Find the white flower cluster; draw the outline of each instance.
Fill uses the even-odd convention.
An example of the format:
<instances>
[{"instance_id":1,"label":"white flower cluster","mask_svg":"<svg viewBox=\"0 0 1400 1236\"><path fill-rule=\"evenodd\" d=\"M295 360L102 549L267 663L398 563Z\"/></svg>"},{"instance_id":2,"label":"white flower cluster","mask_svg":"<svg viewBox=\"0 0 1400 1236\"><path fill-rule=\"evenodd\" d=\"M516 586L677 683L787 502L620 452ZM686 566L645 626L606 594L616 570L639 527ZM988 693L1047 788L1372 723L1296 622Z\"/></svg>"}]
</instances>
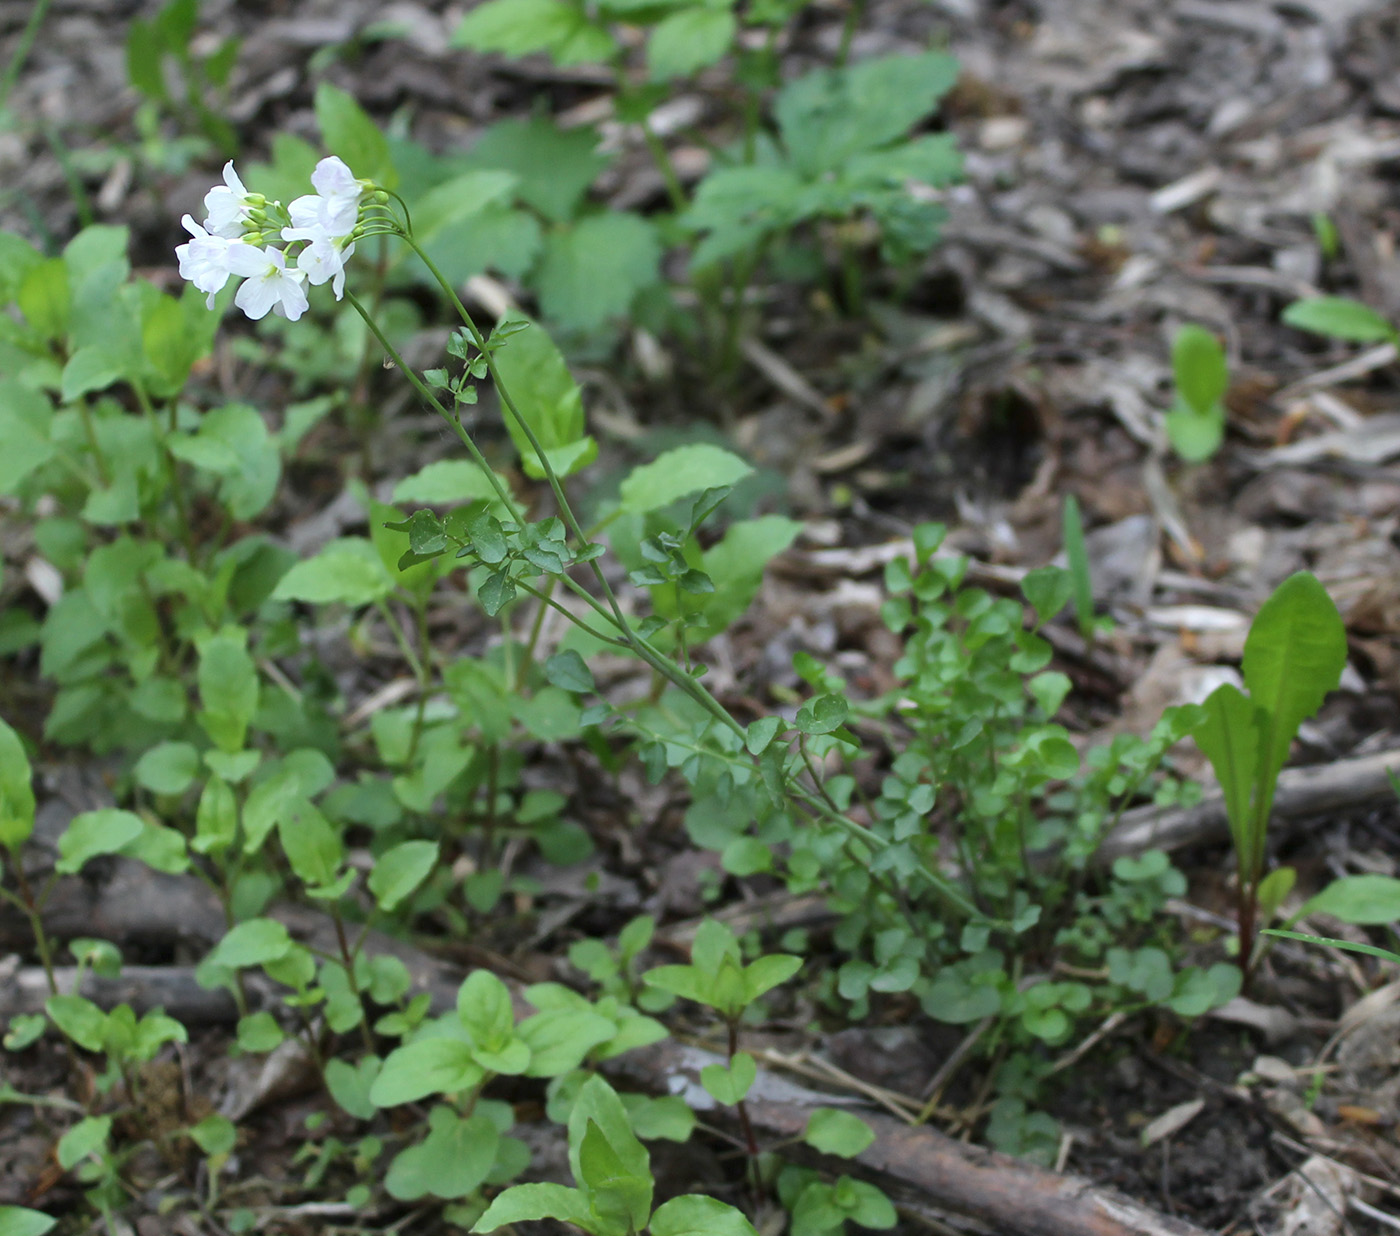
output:
<instances>
[{"instance_id":1,"label":"white flower cluster","mask_svg":"<svg viewBox=\"0 0 1400 1236\"><path fill-rule=\"evenodd\" d=\"M309 307L304 283L317 286L331 281L336 300L343 296L346 262L356 249L352 237L359 220L360 203L368 189L338 157L321 159L310 178L315 193L295 199L283 213L275 202L270 210L264 197L248 192L229 161L223 172L224 184L211 189L203 201L208 216L202 226L186 213L181 222L193 239L176 248L180 274L206 295L209 308L230 277L243 278L234 302L251 319L260 319L272 310L295 322ZM263 244L268 228L277 231L282 218L290 223L279 228L282 241L302 244L290 267L282 249Z\"/></svg>"}]
</instances>

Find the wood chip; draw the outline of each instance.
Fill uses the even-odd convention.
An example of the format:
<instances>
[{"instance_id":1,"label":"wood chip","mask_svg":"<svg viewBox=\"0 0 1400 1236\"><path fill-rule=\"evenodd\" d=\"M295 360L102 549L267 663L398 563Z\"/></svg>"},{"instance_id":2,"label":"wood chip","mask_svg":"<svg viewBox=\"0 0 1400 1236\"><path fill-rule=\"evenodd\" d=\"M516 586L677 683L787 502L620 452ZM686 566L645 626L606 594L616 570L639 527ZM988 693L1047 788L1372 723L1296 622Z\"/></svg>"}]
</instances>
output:
<instances>
[{"instance_id":1,"label":"wood chip","mask_svg":"<svg viewBox=\"0 0 1400 1236\"><path fill-rule=\"evenodd\" d=\"M1205 1108L1205 1099L1198 1098L1176 1105L1153 1120L1140 1132L1140 1143L1144 1148L1173 1135L1193 1120Z\"/></svg>"}]
</instances>

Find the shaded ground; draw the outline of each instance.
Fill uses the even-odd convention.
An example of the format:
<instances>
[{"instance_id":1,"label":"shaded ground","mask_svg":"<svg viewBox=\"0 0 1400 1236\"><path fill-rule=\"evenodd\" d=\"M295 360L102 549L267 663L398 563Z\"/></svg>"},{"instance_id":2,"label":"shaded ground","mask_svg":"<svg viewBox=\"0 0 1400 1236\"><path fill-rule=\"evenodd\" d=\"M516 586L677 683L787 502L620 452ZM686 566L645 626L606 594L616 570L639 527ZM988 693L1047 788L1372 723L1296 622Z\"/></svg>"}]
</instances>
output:
<instances>
[{"instance_id":1,"label":"shaded ground","mask_svg":"<svg viewBox=\"0 0 1400 1236\"><path fill-rule=\"evenodd\" d=\"M1352 637L1352 672L1301 745L1312 762L1395 745L1400 674L1400 457L1393 349L1331 346L1278 325L1279 311L1298 296L1335 291L1400 314L1395 183L1400 160L1400 11L1368 0L1197 0L873 1L855 55L914 49L945 38L965 69L947 115L967 155L968 181L951 194L952 223L903 305L874 302L861 326L826 304L776 289L723 420L752 458L786 477L794 510L811 521L807 538L780 563L754 612L716 654L719 689L756 694L789 677L792 651L836 654L846 676L881 681L892 653L877 616L880 546L925 518L949 518L955 543L992 567L1036 567L1057 552L1062 496L1076 493L1092 530L1095 587L1119 624L1106 655L1080 664L1080 728L1147 730L1164 705L1190 697L1217 664L1239 657L1247 616L1280 579L1302 566L1316 571L1341 607ZM1339 1017L1374 980L1363 967L1283 951L1264 997L1295 1019L1274 1041L1240 1024L1189 1032L1135 1018L1095 1048L1056 1112L1071 1136L1061 1164L1210 1228L1277 1230L1308 1141L1394 1183L1393 1099L1379 1100L1397 1063L1373 1041L1306 1103L1307 1083L1256 1057L1310 1065ZM464 148L483 124L542 104L563 113L600 97L599 81L534 62L506 65L446 48L460 8L408 3L208 3L203 17L213 31L244 34L230 113L252 155L280 131L315 139L310 90L323 75L436 149ZM10 102L18 127L0 136L1 223L41 240L70 236L83 213L71 182L81 183L94 219L131 225L134 261L171 278L177 221L211 183L211 161L181 170L168 149L135 135L118 31L144 5L58 1ZM610 854L606 909L575 888L546 888L574 929L605 932L642 907L679 919L698 913L701 857L686 853L671 802L653 796L658 825L633 842L619 839L607 796L582 809ZM1188 320L1221 333L1231 353L1230 441L1213 463L1187 468L1164 451L1159 413L1170 403L1169 338ZM1280 843L1308 890L1348 870L1397 872L1397 813L1390 807L1319 822ZM638 432L711 415L691 383L647 384L628 348L592 390L603 419ZM344 440L318 441L284 523L311 544L342 526L318 510L338 493ZM0 1131L14 1149L0 1202L30 1199L49 1140L36 1116L16 1113ZM616 134L627 153L601 190L627 205L661 202L662 186L632 133ZM794 70L816 61L839 38L842 5L814 4L788 53ZM286 1156L315 1098L265 1111L252 1158ZM1207 912L1226 913L1223 848L1191 854L1192 901ZM395 476L435 455L438 438L409 430L376 464ZM185 1053L202 1090L216 1086L224 1040L215 1032ZM1178 1131L1142 1147L1142 1130L1165 1111L1200 1097L1205 1107ZM488 942L518 970L548 963L504 938ZM1318 214L1336 223L1339 250L1323 257L1313 226ZM407 37L378 42L360 35L369 21L401 23ZM0 6L0 25L12 45L29 5ZM22 1089L53 1085L61 1064L41 1061ZM16 570L0 600L37 606ZM951 1046L921 1027L931 1058L917 1089ZM21 564L30 548L13 530L5 552ZM1393 1212L1396 1192L1365 1195Z\"/></svg>"}]
</instances>

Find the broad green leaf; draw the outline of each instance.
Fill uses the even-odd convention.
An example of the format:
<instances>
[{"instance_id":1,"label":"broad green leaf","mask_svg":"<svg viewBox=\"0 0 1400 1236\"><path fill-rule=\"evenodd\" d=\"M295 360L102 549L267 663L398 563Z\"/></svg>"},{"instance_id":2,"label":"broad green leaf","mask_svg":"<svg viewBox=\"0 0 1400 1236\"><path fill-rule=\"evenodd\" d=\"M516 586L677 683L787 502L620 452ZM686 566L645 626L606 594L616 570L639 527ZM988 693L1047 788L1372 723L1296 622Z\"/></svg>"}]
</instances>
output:
<instances>
[{"instance_id":1,"label":"broad green leaf","mask_svg":"<svg viewBox=\"0 0 1400 1236\"><path fill-rule=\"evenodd\" d=\"M746 748L751 755L757 756L767 749L781 728L783 723L781 718L774 716L760 718L749 725L745 737Z\"/></svg>"},{"instance_id":2,"label":"broad green leaf","mask_svg":"<svg viewBox=\"0 0 1400 1236\"><path fill-rule=\"evenodd\" d=\"M712 1064L703 1067L700 1074L701 1085L716 1101L725 1106L734 1106L746 1097L757 1076L757 1065L753 1057L745 1052L737 1052L727 1067L722 1064Z\"/></svg>"},{"instance_id":3,"label":"broad green leaf","mask_svg":"<svg viewBox=\"0 0 1400 1236\"><path fill-rule=\"evenodd\" d=\"M172 454L196 467L220 477L219 496L233 519L246 520L258 515L273 498L281 475L280 453L262 417L251 405L228 404L212 410L201 419L197 432L192 435L172 435L169 444Z\"/></svg>"},{"instance_id":4,"label":"broad green leaf","mask_svg":"<svg viewBox=\"0 0 1400 1236\"><path fill-rule=\"evenodd\" d=\"M671 965L652 968L644 974L646 983L660 990L703 1004L709 1004L711 999L711 984L708 977L695 966L683 965Z\"/></svg>"},{"instance_id":5,"label":"broad green leaf","mask_svg":"<svg viewBox=\"0 0 1400 1236\"><path fill-rule=\"evenodd\" d=\"M190 843L191 848L200 854L220 854L234 843L237 827L237 802L231 785L220 776L215 775L207 782L201 794L196 814L196 832Z\"/></svg>"},{"instance_id":6,"label":"broad green leaf","mask_svg":"<svg viewBox=\"0 0 1400 1236\"><path fill-rule=\"evenodd\" d=\"M287 929L282 923L266 918L252 918L237 924L226 933L209 955L208 960L220 966L232 969L262 965L282 959L292 950L293 943Z\"/></svg>"},{"instance_id":7,"label":"broad green leaf","mask_svg":"<svg viewBox=\"0 0 1400 1236\"><path fill-rule=\"evenodd\" d=\"M1365 304L1350 298L1327 296L1296 301L1287 307L1281 317L1284 323L1295 328L1353 342L1393 342L1398 337L1395 328L1388 320Z\"/></svg>"},{"instance_id":8,"label":"broad green leaf","mask_svg":"<svg viewBox=\"0 0 1400 1236\"><path fill-rule=\"evenodd\" d=\"M0 1207L0 1236L44 1236L57 1224L58 1220L38 1211L22 1207L5 1205Z\"/></svg>"},{"instance_id":9,"label":"broad green leaf","mask_svg":"<svg viewBox=\"0 0 1400 1236\"><path fill-rule=\"evenodd\" d=\"M612 1040L618 1032L618 1023L591 1010L547 1009L520 1022L517 1032L520 1038L530 1049L531 1054L526 1076L547 1078L560 1076L580 1066L587 1055L592 1049Z\"/></svg>"},{"instance_id":10,"label":"broad green leaf","mask_svg":"<svg viewBox=\"0 0 1400 1236\"><path fill-rule=\"evenodd\" d=\"M1178 330L1172 345L1173 372L1177 391L1188 407L1204 417L1216 409L1228 386L1228 370L1224 351L1214 334L1197 325L1187 323Z\"/></svg>"},{"instance_id":11,"label":"broad green leaf","mask_svg":"<svg viewBox=\"0 0 1400 1236\"><path fill-rule=\"evenodd\" d=\"M756 1231L741 1211L717 1199L696 1194L691 1194L674 1198L660 1206L651 1217L649 1228L652 1236L757 1236Z\"/></svg>"},{"instance_id":12,"label":"broad green leaf","mask_svg":"<svg viewBox=\"0 0 1400 1236\"><path fill-rule=\"evenodd\" d=\"M300 798L292 801L278 821L279 840L295 875L310 888L326 888L336 883L344 857L340 836L324 815L309 799Z\"/></svg>"},{"instance_id":13,"label":"broad green leaf","mask_svg":"<svg viewBox=\"0 0 1400 1236\"><path fill-rule=\"evenodd\" d=\"M45 1003L45 1010L54 1023L66 1036L85 1049L94 1052L102 1050L106 1032L107 1016L93 1001L79 995L51 995Z\"/></svg>"},{"instance_id":14,"label":"broad green leaf","mask_svg":"<svg viewBox=\"0 0 1400 1236\"><path fill-rule=\"evenodd\" d=\"M190 863L185 836L179 830L145 821L141 832L121 849L120 853L125 857L136 859L155 870L170 874L179 874L188 870Z\"/></svg>"},{"instance_id":15,"label":"broad green leaf","mask_svg":"<svg viewBox=\"0 0 1400 1236\"><path fill-rule=\"evenodd\" d=\"M1073 581L1069 571L1055 566L1046 566L1028 572L1021 582L1021 590L1035 612L1037 627L1049 621L1057 615L1069 601L1073 593Z\"/></svg>"},{"instance_id":16,"label":"broad green leaf","mask_svg":"<svg viewBox=\"0 0 1400 1236\"><path fill-rule=\"evenodd\" d=\"M418 1040L393 1051L385 1061L369 1092L370 1101L379 1107L388 1107L415 1101L433 1094L451 1094L475 1088L485 1075L473 1058L470 1045L458 1038L431 1038Z\"/></svg>"},{"instance_id":17,"label":"broad green leaf","mask_svg":"<svg viewBox=\"0 0 1400 1236\"><path fill-rule=\"evenodd\" d=\"M831 734L842 726L849 711L849 704L842 696L828 694L819 696L805 703L797 712L794 723L799 732L809 735Z\"/></svg>"},{"instance_id":18,"label":"broad green leaf","mask_svg":"<svg viewBox=\"0 0 1400 1236\"><path fill-rule=\"evenodd\" d=\"M191 743L166 741L148 749L136 764L134 775L139 784L156 794L170 795L183 793L192 783L201 766L199 751Z\"/></svg>"},{"instance_id":19,"label":"broad green leaf","mask_svg":"<svg viewBox=\"0 0 1400 1236\"><path fill-rule=\"evenodd\" d=\"M0 378L0 441L4 441L4 449L0 454L0 493L13 493L26 477L54 457L55 448L50 439L53 409L48 397L9 378Z\"/></svg>"},{"instance_id":20,"label":"broad green leaf","mask_svg":"<svg viewBox=\"0 0 1400 1236\"><path fill-rule=\"evenodd\" d=\"M69 267L61 258L53 258L32 266L21 281L16 297L17 304L31 326L46 340L59 340L68 333L71 298Z\"/></svg>"},{"instance_id":21,"label":"broad green leaf","mask_svg":"<svg viewBox=\"0 0 1400 1236\"><path fill-rule=\"evenodd\" d=\"M373 180L390 190L397 187L398 177L392 162L387 140L376 124L350 94L323 81L317 86L314 99L314 110L326 148L345 162L357 178Z\"/></svg>"},{"instance_id":22,"label":"broad green leaf","mask_svg":"<svg viewBox=\"0 0 1400 1236\"><path fill-rule=\"evenodd\" d=\"M235 628L228 628L199 642L198 686L204 709L197 715L201 726L220 750L232 754L243 749L247 728L257 708L259 696L257 670L244 644L248 632Z\"/></svg>"},{"instance_id":23,"label":"broad green leaf","mask_svg":"<svg viewBox=\"0 0 1400 1236\"><path fill-rule=\"evenodd\" d=\"M1225 418L1223 409L1219 404L1204 412L1198 411L1179 399L1166 415L1164 423L1168 438L1175 452L1188 463L1202 462L1214 456L1224 441Z\"/></svg>"},{"instance_id":24,"label":"broad green leaf","mask_svg":"<svg viewBox=\"0 0 1400 1236\"><path fill-rule=\"evenodd\" d=\"M33 832L36 802L32 784L32 773L28 758L19 735L0 717L0 845L11 851L16 850Z\"/></svg>"},{"instance_id":25,"label":"broad green leaf","mask_svg":"<svg viewBox=\"0 0 1400 1236\"><path fill-rule=\"evenodd\" d=\"M679 499L706 489L732 485L752 473L752 467L740 457L720 447L706 443L694 443L665 451L653 461L634 468L622 482L619 491L621 509L637 515L660 509Z\"/></svg>"},{"instance_id":26,"label":"broad green leaf","mask_svg":"<svg viewBox=\"0 0 1400 1236\"><path fill-rule=\"evenodd\" d=\"M439 850L436 843L420 840L404 842L387 850L376 858L367 883L381 911L391 912L426 879L438 860Z\"/></svg>"},{"instance_id":27,"label":"broad green leaf","mask_svg":"<svg viewBox=\"0 0 1400 1236\"><path fill-rule=\"evenodd\" d=\"M638 1176L629 1171L595 1122L589 1120L578 1148L579 1182L588 1197L590 1207L606 1229L630 1233L639 1230L649 1217L652 1186L650 1175Z\"/></svg>"},{"instance_id":28,"label":"broad green leaf","mask_svg":"<svg viewBox=\"0 0 1400 1236\"><path fill-rule=\"evenodd\" d=\"M1260 881L1257 890L1257 898L1259 919L1264 924L1272 921L1296 883L1296 871L1293 867L1282 866L1276 868Z\"/></svg>"},{"instance_id":29,"label":"broad green leaf","mask_svg":"<svg viewBox=\"0 0 1400 1236\"><path fill-rule=\"evenodd\" d=\"M394 502L442 506L454 504L464 504L480 500L495 501L495 491L479 466L473 460L437 460L397 483L392 494Z\"/></svg>"},{"instance_id":30,"label":"broad green leaf","mask_svg":"<svg viewBox=\"0 0 1400 1236\"><path fill-rule=\"evenodd\" d=\"M508 315L502 323L526 322L526 327L513 333L495 355L495 363L520 415L529 425L553 463L565 457L555 452L566 447L571 453L569 472L587 465L596 455L596 444L586 434L581 391L571 375L562 354L544 329L524 317ZM545 475L525 433L514 416L508 411L502 413L527 475L539 480Z\"/></svg>"},{"instance_id":31,"label":"broad green leaf","mask_svg":"<svg viewBox=\"0 0 1400 1236\"><path fill-rule=\"evenodd\" d=\"M485 969L477 969L471 973L459 988L457 1000L458 1018L471 1036L473 1043L477 1048L488 1051L498 1050L511 1042L515 1032L515 1019L509 990L497 976Z\"/></svg>"},{"instance_id":32,"label":"broad green leaf","mask_svg":"<svg viewBox=\"0 0 1400 1236\"><path fill-rule=\"evenodd\" d=\"M107 1145L113 1122L112 1116L89 1116L80 1121L66 1132L60 1139L57 1146L56 1157L60 1167L66 1171L91 1154L97 1153Z\"/></svg>"},{"instance_id":33,"label":"broad green leaf","mask_svg":"<svg viewBox=\"0 0 1400 1236\"><path fill-rule=\"evenodd\" d=\"M662 81L688 76L719 61L729 49L737 31L737 22L733 12L722 8L695 7L683 9L666 17L654 29L647 43L647 62L652 79Z\"/></svg>"},{"instance_id":34,"label":"broad green leaf","mask_svg":"<svg viewBox=\"0 0 1400 1236\"><path fill-rule=\"evenodd\" d=\"M491 126L479 138L466 158L467 166L508 171L517 176L516 195L555 224L571 220L581 197L611 159L598 151L599 133L589 126L561 130L548 116L533 116L527 119L511 119Z\"/></svg>"},{"instance_id":35,"label":"broad green leaf","mask_svg":"<svg viewBox=\"0 0 1400 1236\"><path fill-rule=\"evenodd\" d=\"M1400 921L1400 880L1376 874L1364 874L1336 879L1303 905L1300 917L1323 912L1353 925L1387 925Z\"/></svg>"},{"instance_id":36,"label":"broad green leaf","mask_svg":"<svg viewBox=\"0 0 1400 1236\"><path fill-rule=\"evenodd\" d=\"M283 577L272 594L273 600L293 600L316 604L339 602L355 607L364 606L388 596L393 590L394 582L370 541L362 538L343 538L331 542L314 557L296 564Z\"/></svg>"},{"instance_id":37,"label":"broad green leaf","mask_svg":"<svg viewBox=\"0 0 1400 1236\"><path fill-rule=\"evenodd\" d=\"M518 179L511 172L502 170L475 170L462 173L432 188L415 202L413 212L415 240L426 246L448 229L479 214L489 207L509 201Z\"/></svg>"},{"instance_id":38,"label":"broad green leaf","mask_svg":"<svg viewBox=\"0 0 1400 1236\"><path fill-rule=\"evenodd\" d=\"M915 55L894 55L862 61L848 68L816 70L790 82L780 91L774 107L784 143L796 164L807 176L838 169L854 154L882 146L901 137L925 117L956 80L959 65L954 57L940 51Z\"/></svg>"},{"instance_id":39,"label":"broad green leaf","mask_svg":"<svg viewBox=\"0 0 1400 1236\"><path fill-rule=\"evenodd\" d=\"M875 1133L866 1122L854 1114L831 1108L821 1108L811 1113L803 1140L822 1153L849 1158L859 1154L875 1141Z\"/></svg>"},{"instance_id":40,"label":"broad green leaf","mask_svg":"<svg viewBox=\"0 0 1400 1236\"><path fill-rule=\"evenodd\" d=\"M702 179L689 209L681 216L681 223L692 232L707 234L691 255L691 269L699 270L751 248L765 236L790 226L801 216L803 185L799 177L787 167L755 167L718 168Z\"/></svg>"},{"instance_id":41,"label":"broad green leaf","mask_svg":"<svg viewBox=\"0 0 1400 1236\"><path fill-rule=\"evenodd\" d=\"M206 1156L217 1156L230 1154L237 1144L238 1128L228 1117L217 1114L211 1114L189 1127L188 1132L189 1136Z\"/></svg>"},{"instance_id":42,"label":"broad green leaf","mask_svg":"<svg viewBox=\"0 0 1400 1236\"><path fill-rule=\"evenodd\" d=\"M597 689L592 673L579 653L571 649L567 649L548 658L544 666L546 676L551 684L564 690L581 694L591 693Z\"/></svg>"},{"instance_id":43,"label":"broad green leaf","mask_svg":"<svg viewBox=\"0 0 1400 1236\"><path fill-rule=\"evenodd\" d=\"M430 1131L422 1143L404 1150L394 1159L385 1178L385 1190L398 1200L408 1201L429 1195L446 1200L468 1197L485 1182L495 1161L499 1140L499 1131L487 1115L479 1112L464 1118L448 1107L439 1105L429 1115Z\"/></svg>"},{"instance_id":44,"label":"broad green leaf","mask_svg":"<svg viewBox=\"0 0 1400 1236\"><path fill-rule=\"evenodd\" d=\"M283 1042L286 1036L280 1025L269 1011L262 1010L240 1019L237 1025L237 1044L242 1051L260 1054L272 1051ZM329 1081L329 1067L327 1071Z\"/></svg>"},{"instance_id":45,"label":"broad green leaf","mask_svg":"<svg viewBox=\"0 0 1400 1236\"><path fill-rule=\"evenodd\" d=\"M1258 706L1230 683L1216 688L1203 704L1204 718L1193 732L1194 741L1211 763L1221 787L1231 831L1238 853L1250 871L1255 871L1253 855L1260 852L1262 837L1255 837L1253 799L1260 766L1264 719Z\"/></svg>"},{"instance_id":46,"label":"broad green leaf","mask_svg":"<svg viewBox=\"0 0 1400 1236\"><path fill-rule=\"evenodd\" d=\"M787 981L802 969L803 958L790 954L771 954L759 958L744 968L744 989L747 1002L752 1002L773 988Z\"/></svg>"},{"instance_id":47,"label":"broad green leaf","mask_svg":"<svg viewBox=\"0 0 1400 1236\"><path fill-rule=\"evenodd\" d=\"M1347 659L1346 629L1334 603L1321 583L1310 572L1300 571L1283 581L1261 608L1252 623L1244 647L1242 674L1253 704L1264 713L1259 776L1261 792L1254 806L1261 826L1268 821L1277 778L1301 722L1317 713L1326 695L1338 685Z\"/></svg>"},{"instance_id":48,"label":"broad green leaf","mask_svg":"<svg viewBox=\"0 0 1400 1236\"><path fill-rule=\"evenodd\" d=\"M478 1233L489 1233L507 1225L553 1218L578 1226L589 1232L596 1231L596 1222L584 1195L579 1189L553 1183L534 1183L514 1186L499 1194L471 1230Z\"/></svg>"},{"instance_id":49,"label":"broad green leaf","mask_svg":"<svg viewBox=\"0 0 1400 1236\"><path fill-rule=\"evenodd\" d=\"M694 645L724 630L746 611L762 584L764 569L771 558L787 549L802 530L802 523L785 517L774 515L739 521L731 525L719 542L703 553L701 567L714 585L714 592L686 595L682 603L687 613L695 615L688 633L689 639ZM674 590L670 586L651 589L653 606L658 614L669 618L676 614Z\"/></svg>"},{"instance_id":50,"label":"broad green leaf","mask_svg":"<svg viewBox=\"0 0 1400 1236\"><path fill-rule=\"evenodd\" d=\"M100 855L116 853L141 834L145 826L141 817L129 811L107 808L81 813L75 816L59 839L58 847L60 856L54 867L61 874L75 874L91 859Z\"/></svg>"},{"instance_id":51,"label":"broad green leaf","mask_svg":"<svg viewBox=\"0 0 1400 1236\"><path fill-rule=\"evenodd\" d=\"M580 331L596 330L627 314L637 292L658 282L661 250L654 227L640 215L612 210L551 231L546 240L543 259L535 280L543 316L565 328Z\"/></svg>"},{"instance_id":52,"label":"broad green leaf","mask_svg":"<svg viewBox=\"0 0 1400 1236\"><path fill-rule=\"evenodd\" d=\"M581 1150L590 1126L596 1128L600 1137L618 1161L625 1176L637 1182L637 1195L630 1200L637 1206L635 1228L644 1228L649 1212L652 1181L648 1154L633 1132L625 1110L615 1091L601 1076L593 1075L580 1089L568 1120L570 1166L576 1181L588 1186L587 1174L580 1165Z\"/></svg>"},{"instance_id":53,"label":"broad green leaf","mask_svg":"<svg viewBox=\"0 0 1400 1236\"><path fill-rule=\"evenodd\" d=\"M555 0L487 0L466 15L451 38L451 45L483 51L494 51L517 57L545 50L560 66L609 60L615 48L614 40L604 27L588 19L582 8Z\"/></svg>"},{"instance_id":54,"label":"broad green leaf","mask_svg":"<svg viewBox=\"0 0 1400 1236\"><path fill-rule=\"evenodd\" d=\"M128 377L128 359L119 352L98 343L78 349L64 365L61 382L61 397L64 402L71 402L86 394L106 388Z\"/></svg>"}]
</instances>

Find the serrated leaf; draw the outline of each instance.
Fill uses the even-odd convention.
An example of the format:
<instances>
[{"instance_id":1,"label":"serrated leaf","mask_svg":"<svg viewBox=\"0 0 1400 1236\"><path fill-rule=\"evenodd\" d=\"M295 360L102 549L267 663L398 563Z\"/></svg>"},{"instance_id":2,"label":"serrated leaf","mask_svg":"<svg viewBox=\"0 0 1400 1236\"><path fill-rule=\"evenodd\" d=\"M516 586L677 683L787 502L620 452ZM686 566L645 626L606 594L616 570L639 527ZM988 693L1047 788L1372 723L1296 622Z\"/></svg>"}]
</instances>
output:
<instances>
[{"instance_id":1,"label":"serrated leaf","mask_svg":"<svg viewBox=\"0 0 1400 1236\"><path fill-rule=\"evenodd\" d=\"M535 280L544 317L568 330L593 331L627 314L637 292L658 282L661 251L654 227L639 215L616 211L586 217L573 226L556 229L547 236L543 259Z\"/></svg>"},{"instance_id":2,"label":"serrated leaf","mask_svg":"<svg viewBox=\"0 0 1400 1236\"><path fill-rule=\"evenodd\" d=\"M817 70L792 81L779 92L774 108L784 142L796 165L808 175L841 168L853 154L877 148L904 136L912 126L924 119L957 79L958 61L942 51L919 55L893 55L862 61L848 68Z\"/></svg>"},{"instance_id":3,"label":"serrated leaf","mask_svg":"<svg viewBox=\"0 0 1400 1236\"><path fill-rule=\"evenodd\" d=\"M753 472L752 467L738 455L710 443L693 443L666 451L651 462L634 468L619 486L620 504L623 510L636 514L643 514L660 509L681 498L707 489L733 485Z\"/></svg>"},{"instance_id":4,"label":"serrated leaf","mask_svg":"<svg viewBox=\"0 0 1400 1236\"><path fill-rule=\"evenodd\" d=\"M481 136L466 157L468 166L504 170L516 176L515 195L556 224L568 221L586 190L609 163L610 157L598 152L599 132L588 126L562 130L547 116L533 116L527 119L511 119L491 126Z\"/></svg>"},{"instance_id":5,"label":"serrated leaf","mask_svg":"<svg viewBox=\"0 0 1400 1236\"><path fill-rule=\"evenodd\" d=\"M331 542L314 557L296 564L282 577L272 595L273 600L293 600L316 604L341 603L357 607L383 599L393 591L394 581L372 544L363 538L344 538Z\"/></svg>"},{"instance_id":6,"label":"serrated leaf","mask_svg":"<svg viewBox=\"0 0 1400 1236\"><path fill-rule=\"evenodd\" d=\"M718 62L729 49L737 31L737 20L729 9L705 7L684 8L664 18L653 30L647 44L647 63L653 80L663 81L691 75L700 69Z\"/></svg>"}]
</instances>

